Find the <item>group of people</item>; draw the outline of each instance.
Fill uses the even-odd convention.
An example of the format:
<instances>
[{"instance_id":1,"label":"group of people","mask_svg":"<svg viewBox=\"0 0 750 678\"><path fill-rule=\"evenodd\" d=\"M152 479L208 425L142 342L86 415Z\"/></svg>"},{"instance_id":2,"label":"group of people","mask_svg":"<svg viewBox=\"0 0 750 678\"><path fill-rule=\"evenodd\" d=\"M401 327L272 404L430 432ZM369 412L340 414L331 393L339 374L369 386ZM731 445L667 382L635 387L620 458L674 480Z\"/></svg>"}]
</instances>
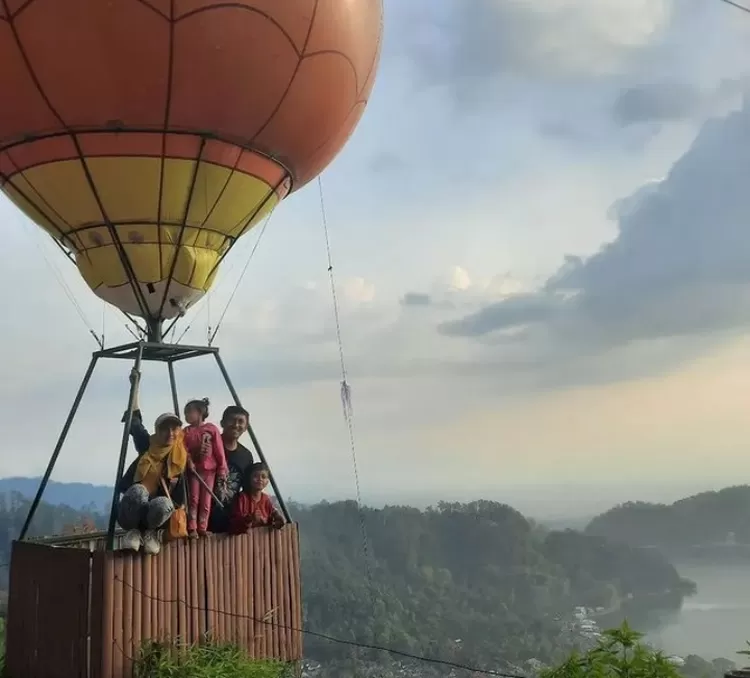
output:
<instances>
[{"instance_id":1,"label":"group of people","mask_svg":"<svg viewBox=\"0 0 750 678\"><path fill-rule=\"evenodd\" d=\"M164 529L178 508L187 509L187 538L194 539L213 533L241 534L253 528L263 526L282 527L285 520L264 492L269 482L269 471L264 463L256 463L250 450L238 442L249 426L249 413L238 405L226 407L221 418L221 430L209 420L208 399L189 401L184 408L185 425L176 413L164 413L155 420L153 435L144 425L138 399L140 374L133 370L130 377L135 392L130 433L138 455L123 475L119 488L121 495L118 508L118 523L126 533L121 541L122 548L157 555L161 547L160 531Z\"/></svg>"}]
</instances>

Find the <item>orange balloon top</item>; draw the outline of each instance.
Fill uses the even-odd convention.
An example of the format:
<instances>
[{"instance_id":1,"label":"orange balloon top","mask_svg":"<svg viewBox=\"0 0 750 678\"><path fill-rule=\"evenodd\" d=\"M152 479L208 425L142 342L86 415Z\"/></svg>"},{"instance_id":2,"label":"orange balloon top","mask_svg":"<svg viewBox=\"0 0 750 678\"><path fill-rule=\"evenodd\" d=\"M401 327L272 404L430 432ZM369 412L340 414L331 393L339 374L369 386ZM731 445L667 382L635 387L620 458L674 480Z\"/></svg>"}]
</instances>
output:
<instances>
[{"instance_id":1,"label":"orange balloon top","mask_svg":"<svg viewBox=\"0 0 750 678\"><path fill-rule=\"evenodd\" d=\"M105 129L139 132L192 132L261 153L279 162L289 173L295 190L320 173L344 145L362 114L376 75L382 32L382 0L238 0L228 3L217 0L3 0L0 4L0 177L10 175L5 150L25 139L36 139L34 158L24 158L24 166L45 162L45 155L55 151L38 142L73 132L84 134ZM14 159L13 171L24 171Z\"/></svg>"}]
</instances>

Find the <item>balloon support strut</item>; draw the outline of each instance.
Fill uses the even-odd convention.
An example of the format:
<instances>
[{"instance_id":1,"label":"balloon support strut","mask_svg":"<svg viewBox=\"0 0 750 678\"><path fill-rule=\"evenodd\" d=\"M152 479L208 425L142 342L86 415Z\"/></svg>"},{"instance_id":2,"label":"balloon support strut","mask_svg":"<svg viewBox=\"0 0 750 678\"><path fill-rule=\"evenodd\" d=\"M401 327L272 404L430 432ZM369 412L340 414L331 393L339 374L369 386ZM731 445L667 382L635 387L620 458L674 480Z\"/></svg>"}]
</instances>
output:
<instances>
[{"instance_id":1,"label":"balloon support strut","mask_svg":"<svg viewBox=\"0 0 750 678\"><path fill-rule=\"evenodd\" d=\"M174 411L179 416L180 412L174 366L176 362L209 355L213 357L231 395L236 405L242 407L240 399L216 347L169 344L158 342L140 341L104 349L94 352L49 461L19 536L19 542L25 538L56 464L91 378L100 359L117 359L130 361L139 373L143 362L161 362L167 364ZM137 386L134 382L130 388L127 413L125 418L110 511L106 548L111 551L114 547L116 519L119 496L118 488L124 472L129 442ZM269 472L270 482L282 512L287 521L291 521L290 515L279 490L273 474ZM260 462L268 463L252 427L248 421L248 432Z\"/></svg>"}]
</instances>

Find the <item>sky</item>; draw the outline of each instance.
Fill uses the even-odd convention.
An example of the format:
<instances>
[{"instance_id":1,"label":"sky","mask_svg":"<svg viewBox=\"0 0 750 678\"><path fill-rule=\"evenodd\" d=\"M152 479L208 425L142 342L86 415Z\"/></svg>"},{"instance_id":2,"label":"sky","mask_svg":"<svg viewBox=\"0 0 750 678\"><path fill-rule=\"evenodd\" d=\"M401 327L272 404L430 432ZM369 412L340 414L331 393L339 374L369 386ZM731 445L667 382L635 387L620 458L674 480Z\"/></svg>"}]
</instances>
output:
<instances>
[{"instance_id":1,"label":"sky","mask_svg":"<svg viewBox=\"0 0 750 678\"><path fill-rule=\"evenodd\" d=\"M495 499L536 515L583 515L629 499L664 500L750 480L750 189L750 52L750 16L718 0L386 0L384 45L380 71L364 118L343 151L321 177L336 284L344 355L352 394L356 462L363 501L425 505L440 500ZM227 258L212 294L185 318L183 342L202 343L227 308L216 340L283 493L297 501L354 497L356 488L352 449L340 397L341 372L318 185L311 183L279 206L251 259L259 229L251 231ZM95 344L87 323L111 345L131 340L116 312L93 295L47 237L0 197L4 245L0 252L0 305L6 319L0 338L4 367L0 412L5 452L0 459L0 476L40 475L46 464ZM110 484L114 479L130 365L113 360L97 370L52 478ZM209 358L177 365L180 399L210 396L215 419L231 400ZM170 408L166 367L147 365L141 401L147 420Z\"/></svg>"}]
</instances>

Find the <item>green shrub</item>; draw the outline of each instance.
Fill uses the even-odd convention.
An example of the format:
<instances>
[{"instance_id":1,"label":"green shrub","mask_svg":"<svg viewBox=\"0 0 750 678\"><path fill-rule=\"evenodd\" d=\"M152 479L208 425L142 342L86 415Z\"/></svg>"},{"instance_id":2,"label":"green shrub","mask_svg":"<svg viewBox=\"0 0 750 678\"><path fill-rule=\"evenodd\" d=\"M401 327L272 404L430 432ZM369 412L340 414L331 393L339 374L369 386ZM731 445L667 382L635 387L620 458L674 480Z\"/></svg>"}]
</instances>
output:
<instances>
[{"instance_id":1,"label":"green shrub","mask_svg":"<svg viewBox=\"0 0 750 678\"><path fill-rule=\"evenodd\" d=\"M540 678L680 678L680 674L675 666L660 652L655 651L639 642L643 634L631 630L626 621L619 629L604 631L603 637L595 648L583 654L574 653L560 666L543 672Z\"/></svg>"},{"instance_id":2,"label":"green shrub","mask_svg":"<svg viewBox=\"0 0 750 678\"><path fill-rule=\"evenodd\" d=\"M150 641L142 646L134 665L134 678L291 678L292 670L289 665L277 662L252 660L240 649L232 645L208 643L176 648L176 644Z\"/></svg>"}]
</instances>

